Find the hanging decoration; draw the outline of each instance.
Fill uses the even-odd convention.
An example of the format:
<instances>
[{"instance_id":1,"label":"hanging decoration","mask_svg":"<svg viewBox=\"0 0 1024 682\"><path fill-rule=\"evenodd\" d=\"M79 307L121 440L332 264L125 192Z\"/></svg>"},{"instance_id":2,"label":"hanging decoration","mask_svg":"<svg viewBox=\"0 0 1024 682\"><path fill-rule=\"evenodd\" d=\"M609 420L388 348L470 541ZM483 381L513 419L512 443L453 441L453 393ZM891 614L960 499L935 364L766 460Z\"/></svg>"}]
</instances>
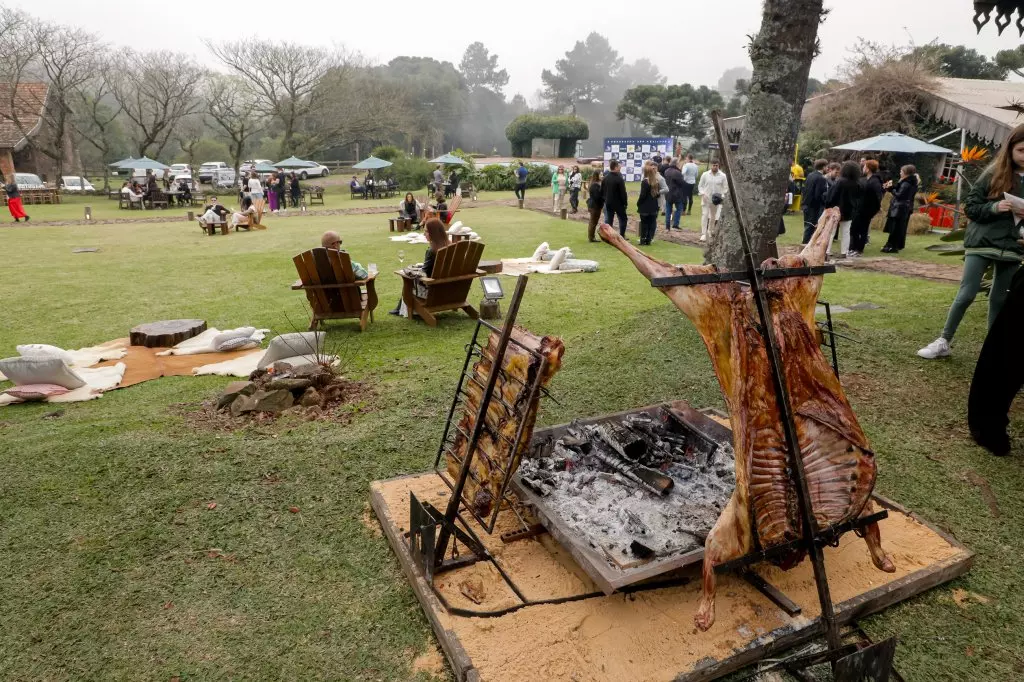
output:
<instances>
[{"instance_id":1,"label":"hanging decoration","mask_svg":"<svg viewBox=\"0 0 1024 682\"><path fill-rule=\"evenodd\" d=\"M979 33L991 21L992 13L996 13L995 23L1000 36L1013 20L1013 13L1017 12L1016 25L1021 36L1024 37L1024 0L974 0L975 15L973 21Z\"/></svg>"}]
</instances>

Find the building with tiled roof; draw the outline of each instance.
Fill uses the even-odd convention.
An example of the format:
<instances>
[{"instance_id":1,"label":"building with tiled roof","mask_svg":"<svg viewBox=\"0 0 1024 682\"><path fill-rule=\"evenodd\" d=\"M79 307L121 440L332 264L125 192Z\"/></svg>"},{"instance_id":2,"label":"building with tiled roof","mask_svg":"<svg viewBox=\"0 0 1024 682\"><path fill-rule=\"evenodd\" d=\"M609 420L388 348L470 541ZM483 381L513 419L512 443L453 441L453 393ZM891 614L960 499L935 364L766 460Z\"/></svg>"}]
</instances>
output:
<instances>
[{"instance_id":1,"label":"building with tiled roof","mask_svg":"<svg viewBox=\"0 0 1024 682\"><path fill-rule=\"evenodd\" d=\"M50 158L34 149L31 140L50 134L46 121L45 111L48 104L48 84L36 82L24 82L16 85L9 83L0 83L0 171L6 179L16 172L35 173L51 184L56 182L54 163ZM72 148L69 140L65 145L70 159Z\"/></svg>"}]
</instances>

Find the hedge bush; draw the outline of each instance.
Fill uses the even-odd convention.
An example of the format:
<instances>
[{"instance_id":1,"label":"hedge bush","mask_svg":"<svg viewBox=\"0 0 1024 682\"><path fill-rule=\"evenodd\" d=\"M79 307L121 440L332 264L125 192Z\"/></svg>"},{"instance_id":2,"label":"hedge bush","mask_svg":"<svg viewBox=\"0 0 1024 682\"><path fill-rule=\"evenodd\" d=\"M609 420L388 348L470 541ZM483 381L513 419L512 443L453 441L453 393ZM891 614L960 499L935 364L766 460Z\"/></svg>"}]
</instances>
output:
<instances>
[{"instance_id":1,"label":"hedge bush","mask_svg":"<svg viewBox=\"0 0 1024 682\"><path fill-rule=\"evenodd\" d=\"M513 191L517 183L516 177L513 171L519 166L505 166L497 164L491 164L484 167L478 171L474 178L477 191ZM528 173L527 180L527 187L550 187L552 171L547 164L527 164Z\"/></svg>"},{"instance_id":2,"label":"hedge bush","mask_svg":"<svg viewBox=\"0 0 1024 682\"><path fill-rule=\"evenodd\" d=\"M388 145L382 145L375 148L371 151L371 155L381 159L394 162L404 156L404 152L396 146Z\"/></svg>"},{"instance_id":3,"label":"hedge bush","mask_svg":"<svg viewBox=\"0 0 1024 682\"><path fill-rule=\"evenodd\" d=\"M410 157L404 156L392 160L394 165L384 171L386 175L389 170L398 182L401 189L407 191L423 190L431 180L431 175L436 165L421 157Z\"/></svg>"}]
</instances>

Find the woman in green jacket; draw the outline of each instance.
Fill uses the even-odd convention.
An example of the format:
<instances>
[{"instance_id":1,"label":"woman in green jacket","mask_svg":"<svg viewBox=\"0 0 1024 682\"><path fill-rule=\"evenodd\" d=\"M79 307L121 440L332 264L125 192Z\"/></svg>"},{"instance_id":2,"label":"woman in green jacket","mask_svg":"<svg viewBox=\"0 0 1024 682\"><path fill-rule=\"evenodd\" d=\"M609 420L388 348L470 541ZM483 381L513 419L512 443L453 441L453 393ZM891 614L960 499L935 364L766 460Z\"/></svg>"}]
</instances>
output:
<instances>
[{"instance_id":1,"label":"woman in green jacket","mask_svg":"<svg viewBox=\"0 0 1024 682\"><path fill-rule=\"evenodd\" d=\"M989 298L988 325L992 325L1006 298L1012 279L1022 260L1024 249L1017 241L1022 237L1016 224L1024 219L1024 210L1014 208L1004 196L1007 193L1024 198L1024 126L1018 126L1010 135L993 162L970 191L965 202L965 212L970 220L964 240L966 255L960 287L951 307L941 336L917 353L926 360L950 356L950 343L964 314L979 291L984 273L991 266L995 270Z\"/></svg>"}]
</instances>

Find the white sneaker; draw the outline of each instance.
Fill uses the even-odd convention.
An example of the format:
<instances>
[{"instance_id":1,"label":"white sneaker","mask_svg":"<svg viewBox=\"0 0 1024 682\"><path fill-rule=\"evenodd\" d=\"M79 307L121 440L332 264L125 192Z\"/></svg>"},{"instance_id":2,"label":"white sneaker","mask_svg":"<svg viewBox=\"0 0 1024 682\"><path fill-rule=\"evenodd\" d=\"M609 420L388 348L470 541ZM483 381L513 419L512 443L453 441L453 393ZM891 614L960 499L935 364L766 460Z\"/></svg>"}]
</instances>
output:
<instances>
[{"instance_id":1,"label":"white sneaker","mask_svg":"<svg viewBox=\"0 0 1024 682\"><path fill-rule=\"evenodd\" d=\"M917 352L918 357L928 359L934 359L951 356L951 351L949 343L944 337L940 337Z\"/></svg>"},{"instance_id":2,"label":"white sneaker","mask_svg":"<svg viewBox=\"0 0 1024 682\"><path fill-rule=\"evenodd\" d=\"M707 239L707 235L706 234L702 234L700 237L700 241L704 243Z\"/></svg>"}]
</instances>

